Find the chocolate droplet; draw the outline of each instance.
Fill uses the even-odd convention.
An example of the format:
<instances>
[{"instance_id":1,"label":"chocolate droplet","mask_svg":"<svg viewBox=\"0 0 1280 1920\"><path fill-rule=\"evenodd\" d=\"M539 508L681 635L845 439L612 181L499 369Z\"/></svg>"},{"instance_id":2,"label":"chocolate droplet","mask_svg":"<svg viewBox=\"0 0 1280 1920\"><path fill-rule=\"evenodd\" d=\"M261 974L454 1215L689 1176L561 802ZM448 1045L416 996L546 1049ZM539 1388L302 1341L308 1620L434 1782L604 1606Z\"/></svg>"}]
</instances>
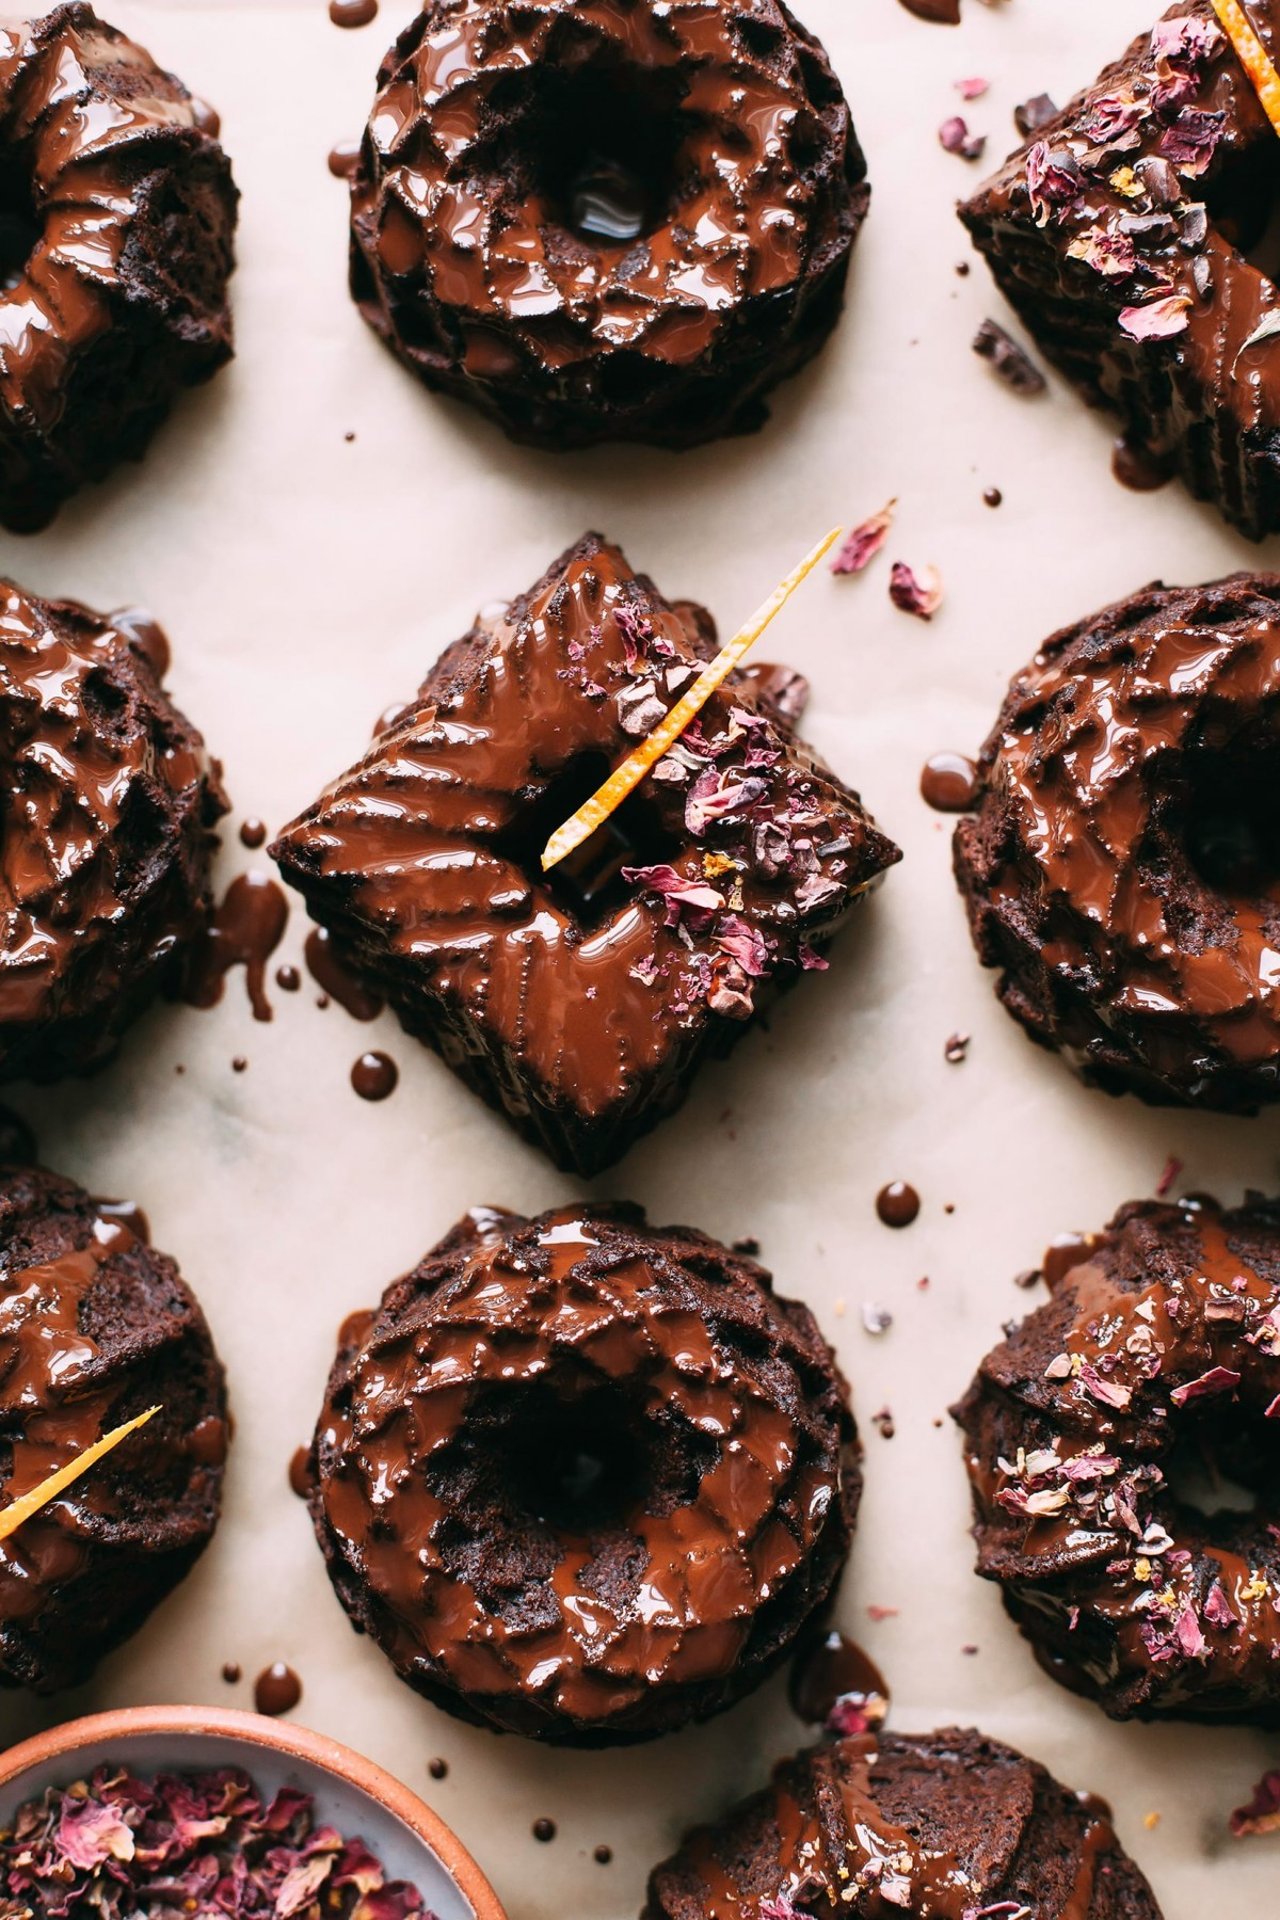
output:
<instances>
[{"instance_id":1,"label":"chocolate droplet","mask_svg":"<svg viewBox=\"0 0 1280 1920\"><path fill-rule=\"evenodd\" d=\"M273 1718L287 1712L298 1704L302 1696L302 1684L297 1674L285 1663L277 1661L259 1673L254 1683L254 1702L258 1712Z\"/></svg>"},{"instance_id":2,"label":"chocolate droplet","mask_svg":"<svg viewBox=\"0 0 1280 1920\"><path fill-rule=\"evenodd\" d=\"M963 812L972 808L977 798L978 769L971 759L957 752L945 750L930 757L923 768L920 779L920 792L928 805L940 812Z\"/></svg>"},{"instance_id":3,"label":"chocolate droplet","mask_svg":"<svg viewBox=\"0 0 1280 1920\"><path fill-rule=\"evenodd\" d=\"M298 1447L291 1457L288 1472L289 1485L294 1494L303 1499L307 1498L309 1491L309 1449L305 1447Z\"/></svg>"},{"instance_id":4,"label":"chocolate droplet","mask_svg":"<svg viewBox=\"0 0 1280 1920\"><path fill-rule=\"evenodd\" d=\"M881 1223L894 1228L904 1228L914 1222L920 1212L920 1196L910 1184L898 1179L885 1185L876 1196L876 1210Z\"/></svg>"},{"instance_id":5,"label":"chocolate droplet","mask_svg":"<svg viewBox=\"0 0 1280 1920\"><path fill-rule=\"evenodd\" d=\"M336 143L331 149L328 156L328 165L330 173L336 178L349 179L355 171L359 160L360 150L360 142L347 141Z\"/></svg>"},{"instance_id":6,"label":"chocolate droplet","mask_svg":"<svg viewBox=\"0 0 1280 1920\"><path fill-rule=\"evenodd\" d=\"M361 1098L374 1102L386 1099L394 1090L398 1082L398 1068L389 1056L379 1051L370 1051L361 1055L351 1070L351 1084Z\"/></svg>"},{"instance_id":7,"label":"chocolate droplet","mask_svg":"<svg viewBox=\"0 0 1280 1920\"><path fill-rule=\"evenodd\" d=\"M557 1829L554 1821L546 1817L540 1817L534 1821L532 1828L533 1837L540 1842L548 1843L555 1839Z\"/></svg>"},{"instance_id":8,"label":"chocolate droplet","mask_svg":"<svg viewBox=\"0 0 1280 1920\"><path fill-rule=\"evenodd\" d=\"M366 988L359 978L344 965L334 951L330 934L326 928L314 927L308 932L304 946L304 955L308 971L324 992L354 1018L362 1022L373 1020L382 1010L384 1003L380 995Z\"/></svg>"},{"instance_id":9,"label":"chocolate droplet","mask_svg":"<svg viewBox=\"0 0 1280 1920\"><path fill-rule=\"evenodd\" d=\"M378 11L378 0L330 0L329 16L333 24L345 28L356 28L369 24L376 18Z\"/></svg>"},{"instance_id":10,"label":"chocolate droplet","mask_svg":"<svg viewBox=\"0 0 1280 1920\"><path fill-rule=\"evenodd\" d=\"M254 816L242 822L239 831L240 842L248 849L255 850L263 845L267 837L266 824Z\"/></svg>"}]
</instances>

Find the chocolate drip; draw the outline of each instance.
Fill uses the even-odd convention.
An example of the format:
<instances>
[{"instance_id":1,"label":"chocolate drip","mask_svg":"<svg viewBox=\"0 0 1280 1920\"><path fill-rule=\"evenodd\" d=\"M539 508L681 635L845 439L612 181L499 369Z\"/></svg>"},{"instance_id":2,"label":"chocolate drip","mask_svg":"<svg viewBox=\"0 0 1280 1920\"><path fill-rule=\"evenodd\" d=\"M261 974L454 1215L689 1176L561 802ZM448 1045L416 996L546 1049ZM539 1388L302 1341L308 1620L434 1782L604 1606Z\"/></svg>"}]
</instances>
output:
<instances>
[{"instance_id":1,"label":"chocolate drip","mask_svg":"<svg viewBox=\"0 0 1280 1920\"><path fill-rule=\"evenodd\" d=\"M838 1707L841 1711L841 1733L865 1732L883 1719L889 1702L889 1688L873 1659L859 1646L837 1631L826 1631L802 1649L790 1672L789 1697L793 1709L800 1719L818 1727L827 1724ZM847 1723L860 1716L864 1723L860 1728Z\"/></svg>"},{"instance_id":2,"label":"chocolate drip","mask_svg":"<svg viewBox=\"0 0 1280 1920\"><path fill-rule=\"evenodd\" d=\"M258 1713L273 1717L289 1712L301 1701L303 1689L301 1681L295 1671L285 1663L277 1661L259 1673L254 1681L254 1705Z\"/></svg>"},{"instance_id":3,"label":"chocolate drip","mask_svg":"<svg viewBox=\"0 0 1280 1920\"><path fill-rule=\"evenodd\" d=\"M931 756L922 771L920 782L921 795L930 807L943 812L965 812L972 808L976 801L978 790L978 770L975 763L966 756L949 750Z\"/></svg>"},{"instance_id":4,"label":"chocolate drip","mask_svg":"<svg viewBox=\"0 0 1280 1920\"><path fill-rule=\"evenodd\" d=\"M365 1023L377 1018L386 1003L381 996L367 988L352 970L342 963L335 952L332 936L326 927L313 927L307 933L304 948L304 956L309 973L325 993L355 1019Z\"/></svg>"},{"instance_id":5,"label":"chocolate drip","mask_svg":"<svg viewBox=\"0 0 1280 1920\"><path fill-rule=\"evenodd\" d=\"M269 875L251 874L236 877L203 934L190 951L184 979L184 998L194 1007L209 1008L222 998L226 974L237 965L245 967L247 991L256 1021L271 1021L274 1012L266 996L266 967L283 934L288 914L288 899L281 887Z\"/></svg>"}]
</instances>

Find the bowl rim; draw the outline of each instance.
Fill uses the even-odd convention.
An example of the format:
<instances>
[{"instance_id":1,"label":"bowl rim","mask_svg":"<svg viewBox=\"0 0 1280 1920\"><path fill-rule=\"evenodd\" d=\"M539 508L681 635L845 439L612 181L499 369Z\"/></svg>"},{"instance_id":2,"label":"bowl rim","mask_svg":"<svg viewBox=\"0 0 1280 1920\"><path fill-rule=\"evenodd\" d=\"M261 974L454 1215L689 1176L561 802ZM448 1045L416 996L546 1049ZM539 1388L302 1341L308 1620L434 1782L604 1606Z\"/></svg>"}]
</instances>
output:
<instances>
[{"instance_id":1,"label":"bowl rim","mask_svg":"<svg viewBox=\"0 0 1280 1920\"><path fill-rule=\"evenodd\" d=\"M495 1892L469 1851L436 1812L387 1770L331 1737L305 1727L234 1708L154 1705L110 1710L61 1723L0 1752L0 1789L31 1770L68 1757L92 1742L124 1741L139 1735L191 1735L230 1738L312 1764L356 1786L406 1826L435 1854L472 1908L477 1920L508 1920Z\"/></svg>"}]
</instances>

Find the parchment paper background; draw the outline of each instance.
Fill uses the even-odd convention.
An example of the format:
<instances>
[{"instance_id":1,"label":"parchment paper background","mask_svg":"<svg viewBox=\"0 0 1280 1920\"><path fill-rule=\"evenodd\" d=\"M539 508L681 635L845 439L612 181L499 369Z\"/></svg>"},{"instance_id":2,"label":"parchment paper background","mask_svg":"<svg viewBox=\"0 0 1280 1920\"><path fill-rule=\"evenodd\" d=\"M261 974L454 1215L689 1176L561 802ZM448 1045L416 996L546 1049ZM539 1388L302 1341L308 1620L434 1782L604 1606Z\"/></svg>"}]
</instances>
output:
<instances>
[{"instance_id":1,"label":"parchment paper background","mask_svg":"<svg viewBox=\"0 0 1280 1920\"><path fill-rule=\"evenodd\" d=\"M173 690L224 761L236 808L219 877L261 864L234 836L246 813L278 826L362 749L372 724L489 599L518 591L588 525L602 527L670 593L701 597L731 628L826 526L902 499L889 550L861 580L818 579L780 623L766 650L812 676L811 735L908 853L834 959L596 1191L726 1237L756 1233L783 1289L811 1300L853 1380L867 1444L867 1498L838 1617L887 1670L900 1729L976 1722L1114 1801L1121 1834L1149 1873L1169 1920L1280 1908L1280 1839L1233 1842L1224 1823L1280 1743L1235 1730L1119 1728L1045 1679L971 1565L967 1490L946 1406L1024 1297L1010 1283L1060 1230L1099 1226L1122 1200L1150 1193L1170 1153L1184 1160L1183 1188L1277 1187L1278 1122L1163 1116L1083 1090L1006 1019L972 956L949 872L949 826L918 798L920 764L940 746L976 747L1010 675L1053 627L1153 578L1200 579L1267 559L1174 489L1138 497L1108 475L1109 428L1060 387L1030 403L1012 396L968 350L977 322L1001 307L951 213L980 173L938 148L937 123L962 109L998 159L1013 143L1012 104L1044 88L1063 99L1152 21L1155 0L969 0L958 31L919 24L891 0L801 0L846 84L875 186L842 329L816 367L785 389L763 434L679 457L622 450L561 459L515 451L481 419L421 392L362 326L345 293L345 189L325 167L330 144L361 131L379 58L410 8L397 2L362 32L335 30L321 0L119 0L107 12L219 107L243 197L235 367L183 405L142 466L116 475L31 540L0 536L0 569L39 591L153 607L174 640ZM647 1870L684 1828L764 1780L770 1762L804 1738L778 1683L712 1726L620 1755L557 1755L460 1727L404 1690L375 1648L350 1633L285 1472L316 1414L339 1320L377 1294L472 1202L538 1210L576 1191L385 1017L375 1030L276 990L274 1024L254 1024L238 974L216 1011L157 1010L101 1078L17 1097L49 1162L98 1192L136 1197L204 1302L230 1373L237 1424L223 1527L198 1571L88 1689L50 1702L0 1699L0 1736L108 1705L181 1700L249 1704L252 1674L279 1657L304 1678L299 1719L355 1744L426 1794L475 1851L517 1920L553 1914L635 1915ZM928 628L892 609L885 593L892 558L941 567L947 604ZM364 1046L383 1045L401 1064L400 1089L380 1107L355 1098L348 1068ZM918 1224L897 1234L877 1223L872 1196L891 1177L911 1179L925 1198ZM952 83L973 72L992 78L990 95L963 108ZM893 1310L892 1331L869 1338L859 1309L870 1300ZM305 921L296 907L278 958L300 960ZM964 1066L942 1058L953 1029L974 1035ZM885 1442L868 1417L887 1403L898 1432ZM530 1837L541 1814L560 1827L551 1846Z\"/></svg>"}]
</instances>

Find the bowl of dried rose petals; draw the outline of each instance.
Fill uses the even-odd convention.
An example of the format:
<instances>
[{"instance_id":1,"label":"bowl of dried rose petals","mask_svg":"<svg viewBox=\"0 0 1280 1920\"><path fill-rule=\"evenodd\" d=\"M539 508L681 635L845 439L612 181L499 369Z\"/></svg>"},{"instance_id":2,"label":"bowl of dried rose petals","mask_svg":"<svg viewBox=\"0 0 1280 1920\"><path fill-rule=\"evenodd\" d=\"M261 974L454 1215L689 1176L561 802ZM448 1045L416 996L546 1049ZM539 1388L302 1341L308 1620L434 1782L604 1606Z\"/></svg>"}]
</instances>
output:
<instances>
[{"instance_id":1,"label":"bowl of dried rose petals","mask_svg":"<svg viewBox=\"0 0 1280 1920\"><path fill-rule=\"evenodd\" d=\"M504 1920L503 1909L475 1862L435 1813L383 1770L327 1737L256 1715L220 1709L148 1707L105 1713L62 1725L0 1754L0 1913L15 1920L137 1919L234 1920Z\"/></svg>"}]
</instances>

